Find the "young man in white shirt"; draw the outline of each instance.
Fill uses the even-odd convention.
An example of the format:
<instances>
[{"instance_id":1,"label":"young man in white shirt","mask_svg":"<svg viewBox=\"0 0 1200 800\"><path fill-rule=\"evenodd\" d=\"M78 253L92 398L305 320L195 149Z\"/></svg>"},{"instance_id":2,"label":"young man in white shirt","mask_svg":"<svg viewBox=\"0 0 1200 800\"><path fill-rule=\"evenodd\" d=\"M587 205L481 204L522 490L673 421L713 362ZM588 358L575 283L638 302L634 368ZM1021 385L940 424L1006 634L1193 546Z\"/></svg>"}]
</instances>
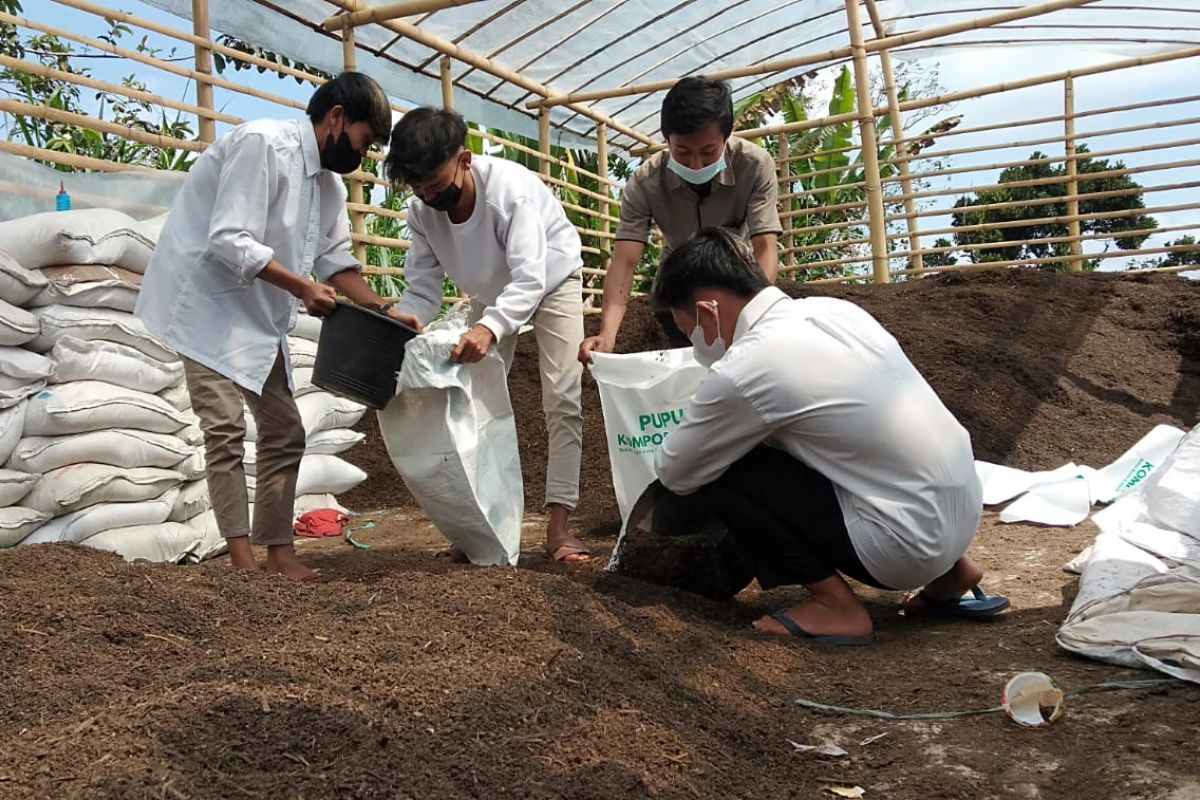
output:
<instances>
[{"instance_id":1,"label":"young man in white shirt","mask_svg":"<svg viewBox=\"0 0 1200 800\"><path fill-rule=\"evenodd\" d=\"M555 561L578 562L591 559L587 547L569 535L568 518L578 502L582 441L581 366L576 357L583 335L581 241L558 200L534 173L511 161L473 154L466 147L467 127L459 115L447 109L419 108L406 113L393 129L386 171L393 183L411 186L414 195L407 218L411 241L405 264L408 286L397 308L427 322L439 314L446 276L472 299L471 326L451 355L459 363L479 362L493 346L498 348L507 366L511 367L520 327L531 321L537 341L548 446L545 504L549 515L545 551ZM463 555L451 549L451 556L461 560Z\"/></svg>"},{"instance_id":2,"label":"young man in white shirt","mask_svg":"<svg viewBox=\"0 0 1200 800\"><path fill-rule=\"evenodd\" d=\"M692 341L697 360L712 367L655 459L662 486L677 495L700 494L699 500L725 523L733 540L752 564L762 588L798 583L807 587L811 598L755 622L763 633L798 636L841 646L873 642L873 621L842 576L891 591L924 588L909 599L904 611L981 618L1007 609L1008 599L984 595L978 588L983 571L964 554L975 537L983 503L969 436L906 357L895 339L858 305L832 298L792 299L769 283L744 243L723 229L706 229L670 255L655 278L654 297Z\"/></svg>"},{"instance_id":3,"label":"young man in white shirt","mask_svg":"<svg viewBox=\"0 0 1200 800\"><path fill-rule=\"evenodd\" d=\"M150 331L182 356L192 406L205 436L207 483L217 523L236 569L259 570L251 543L267 546L266 572L312 581L317 575L297 560L293 544L293 509L299 464L305 449L305 431L293 397L286 336L295 321L298 299L310 314L322 317L333 309L337 290L356 303L382 307L383 301L365 282L350 247L345 188L340 175L355 171L372 143L386 139L392 118L386 92L364 74L344 73L317 88L307 107L308 120L250 122L239 125L214 142L196 161L174 203L144 277L135 312ZM245 426L243 402L251 409L258 427L254 521L251 528L243 463ZM410 325L418 321L404 314L390 313Z\"/></svg>"},{"instance_id":4,"label":"young man in white shirt","mask_svg":"<svg viewBox=\"0 0 1200 800\"><path fill-rule=\"evenodd\" d=\"M678 81L667 93L661 106L660 127L669 148L646 158L623 187L613 257L605 278L599 334L587 338L580 347L579 360L590 364L592 352L611 352L628 304L634 273L643 255L652 224L657 225L663 237L663 258L703 227L718 226L737 231L751 242L756 260L770 281L774 280L778 265L777 242L782 230L778 209L778 181L775 161L769 152L745 138L733 137L734 111L729 84L691 75ZM659 317L670 338L675 333L669 317Z\"/></svg>"}]
</instances>

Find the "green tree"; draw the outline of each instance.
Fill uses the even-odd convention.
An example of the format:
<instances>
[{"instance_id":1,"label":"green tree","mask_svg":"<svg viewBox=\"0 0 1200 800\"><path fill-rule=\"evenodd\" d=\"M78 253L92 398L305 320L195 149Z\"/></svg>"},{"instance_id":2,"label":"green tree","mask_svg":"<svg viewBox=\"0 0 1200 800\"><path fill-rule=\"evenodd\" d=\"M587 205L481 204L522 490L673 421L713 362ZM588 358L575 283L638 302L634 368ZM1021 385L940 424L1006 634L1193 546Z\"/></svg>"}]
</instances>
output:
<instances>
[{"instance_id":1,"label":"green tree","mask_svg":"<svg viewBox=\"0 0 1200 800\"><path fill-rule=\"evenodd\" d=\"M998 179L999 188L983 190L974 195L960 198L954 206L958 209L987 204L1009 204L1005 207L958 211L952 217L953 227L985 226L978 229L957 231L954 235L955 243L964 249L974 263L1066 256L1070 253L1068 243L1037 241L1068 236L1068 225L1064 222L1038 222L1042 219L1065 216L1067 187L1061 180L1067 173L1064 163L1049 161L1045 153L1033 152L1028 160L1033 163L1003 170ZM1088 216L1107 212L1132 211L1145 208L1144 200L1138 183L1128 175L1087 178L1091 174L1122 170L1124 162L1084 158L1077 161L1079 194L1119 191L1130 192L1115 197L1085 198L1079 201L1079 214ZM1157 228L1156 219L1146 215L1134 215L1082 220L1082 233L1098 235L1101 240L1110 240L1123 250L1137 249L1148 237L1149 233L1122 233ZM1059 271L1066 268L1066 262L1048 262L1039 266L1044 270ZM1050 178L1060 180L1033 185L1007 185ZM1097 260L1085 260L1085 269L1095 269ZM1079 154L1088 153L1086 146L1079 146ZM997 223L1016 223L1028 222L997 227ZM975 249L986 244L992 247ZM1033 240L1021 245L1021 240Z\"/></svg>"}]
</instances>

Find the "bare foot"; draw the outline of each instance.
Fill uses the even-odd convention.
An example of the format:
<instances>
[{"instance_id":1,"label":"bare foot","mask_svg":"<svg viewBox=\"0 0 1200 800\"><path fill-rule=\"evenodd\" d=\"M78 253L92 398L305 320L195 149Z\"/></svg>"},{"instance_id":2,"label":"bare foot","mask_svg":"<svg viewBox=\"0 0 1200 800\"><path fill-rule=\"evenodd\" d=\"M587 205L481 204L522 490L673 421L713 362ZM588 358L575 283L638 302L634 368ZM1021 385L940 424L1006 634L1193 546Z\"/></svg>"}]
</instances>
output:
<instances>
[{"instance_id":1,"label":"bare foot","mask_svg":"<svg viewBox=\"0 0 1200 800\"><path fill-rule=\"evenodd\" d=\"M816 583L805 586L813 597L785 610L784 615L808 633L817 636L866 636L873 633L873 623L867 611L840 575L835 575ZM786 636L791 634L778 621L767 615L754 622L753 627L763 634Z\"/></svg>"},{"instance_id":2,"label":"bare foot","mask_svg":"<svg viewBox=\"0 0 1200 800\"><path fill-rule=\"evenodd\" d=\"M592 555L586 545L569 535L568 520L571 509L561 504L553 503L546 506L549 516L544 550L552 560L562 563L582 563L592 560Z\"/></svg>"},{"instance_id":3,"label":"bare foot","mask_svg":"<svg viewBox=\"0 0 1200 800\"><path fill-rule=\"evenodd\" d=\"M231 564L235 570L260 573L261 569L254 555L248 536L240 536L227 539L226 543L229 550Z\"/></svg>"},{"instance_id":4,"label":"bare foot","mask_svg":"<svg viewBox=\"0 0 1200 800\"><path fill-rule=\"evenodd\" d=\"M966 556L962 556L948 572L928 584L921 590L910 595L904 602L904 606L920 606L924 604L922 594L936 602L947 602L956 600L981 582L984 574L983 569Z\"/></svg>"},{"instance_id":5,"label":"bare foot","mask_svg":"<svg viewBox=\"0 0 1200 800\"><path fill-rule=\"evenodd\" d=\"M299 561L295 553L294 544L269 546L265 570L268 574L281 575L295 580L308 582L319 580L320 576L319 572L308 568Z\"/></svg>"},{"instance_id":6,"label":"bare foot","mask_svg":"<svg viewBox=\"0 0 1200 800\"><path fill-rule=\"evenodd\" d=\"M469 558L464 551L453 544L450 548L440 551L435 555L439 558L444 558L449 559L451 563L462 564L469 563Z\"/></svg>"}]
</instances>

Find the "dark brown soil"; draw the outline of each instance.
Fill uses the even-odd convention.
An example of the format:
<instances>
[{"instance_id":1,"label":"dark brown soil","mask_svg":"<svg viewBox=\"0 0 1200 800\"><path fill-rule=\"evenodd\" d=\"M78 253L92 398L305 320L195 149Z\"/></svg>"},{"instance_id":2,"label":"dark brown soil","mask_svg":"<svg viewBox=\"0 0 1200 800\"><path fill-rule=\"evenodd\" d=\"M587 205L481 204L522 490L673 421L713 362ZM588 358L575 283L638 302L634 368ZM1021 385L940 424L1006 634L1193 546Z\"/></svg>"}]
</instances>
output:
<instances>
[{"instance_id":1,"label":"dark brown soil","mask_svg":"<svg viewBox=\"0 0 1200 800\"><path fill-rule=\"evenodd\" d=\"M756 635L747 626L756 616L799 599L802 590L747 591L725 604L602 572L610 538L592 536L601 559L571 569L538 556L542 519L531 518L520 569L457 567L433 556L442 540L415 510L402 508L367 516L377 527L356 533L374 549L358 553L337 539L303 543L303 556L329 576L327 583L306 585L230 572L224 559L191 568L127 565L114 557L60 544L0 551L0 652L5 669L0 702L0 798L831 798L830 785L860 786L870 798L1148 798L1183 800L1200 796L1200 690L1182 685L1074 696L1062 721L1046 730L1021 729L999 714L933 721L890 721L805 710L793 699L896 712L969 710L996 706L1005 681L1019 670L1044 670L1070 689L1153 675L1071 657L1052 639L1075 593L1076 580L1060 567L1096 535L1090 523L1069 530L1003 525L988 513L972 553L987 570L985 588L1011 596L1015 610L988 624L899 618L896 594L864 591L880 640L873 648L822 649ZM1200 412L1200 288L1169 278L1068 277L1013 272L882 287L821 290L858 300L889 327L972 433L979 456L1020 466L1052 467L1068 459L1102 466L1158 421L1194 425ZM589 531L616 523L597 401L589 388L583 523ZM514 402L523 428L527 491L538 500L543 452L534 359L525 342L513 379ZM385 457L356 507L393 506L401 497ZM658 341L657 321L639 306L626 325L625 349ZM832 760L797 753L789 742L846 748L848 756ZM377 459L367 446L350 453Z\"/></svg>"}]
</instances>

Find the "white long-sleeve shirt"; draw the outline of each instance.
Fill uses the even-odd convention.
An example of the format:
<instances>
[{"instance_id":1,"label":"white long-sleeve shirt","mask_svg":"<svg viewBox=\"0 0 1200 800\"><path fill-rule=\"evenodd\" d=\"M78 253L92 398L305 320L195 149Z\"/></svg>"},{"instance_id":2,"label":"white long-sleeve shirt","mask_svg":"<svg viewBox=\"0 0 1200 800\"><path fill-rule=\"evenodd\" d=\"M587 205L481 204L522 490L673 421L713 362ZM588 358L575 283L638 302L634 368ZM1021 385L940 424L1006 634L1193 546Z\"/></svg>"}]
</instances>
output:
<instances>
[{"instance_id":1,"label":"white long-sleeve shirt","mask_svg":"<svg viewBox=\"0 0 1200 800\"><path fill-rule=\"evenodd\" d=\"M448 276L462 292L488 307L479 321L499 339L517 332L532 316L543 298L582 266L580 238L561 205L536 174L516 163L485 156L474 156L470 167L475 185L475 204L470 217L461 224L451 222L448 214L435 210L416 198L409 203L407 220L412 242L404 266L409 285L399 304L400 310L416 314L425 323L433 319L441 308L444 278Z\"/></svg>"},{"instance_id":2,"label":"white long-sleeve shirt","mask_svg":"<svg viewBox=\"0 0 1200 800\"><path fill-rule=\"evenodd\" d=\"M894 589L914 589L945 573L966 551L976 533L982 507L982 490L976 475L970 437L903 353L897 341L869 314L850 302L829 298L790 299L780 289L772 287L763 290L741 311L730 346L699 386L678 427L666 439L655 460L660 481L675 493L688 494L720 477L726 469L760 443L778 447L828 478L834 485L850 539L862 563L877 580Z\"/></svg>"},{"instance_id":3,"label":"white long-sleeve shirt","mask_svg":"<svg viewBox=\"0 0 1200 800\"><path fill-rule=\"evenodd\" d=\"M339 176L322 168L312 122L263 120L242 124L222 136L197 159L171 209L144 277L135 311L151 332L175 351L260 394L281 347L286 357L285 335L295 321L296 301L290 293L256 278L272 258L299 275L326 281L339 272L360 267L351 252L345 188Z\"/></svg>"}]
</instances>

